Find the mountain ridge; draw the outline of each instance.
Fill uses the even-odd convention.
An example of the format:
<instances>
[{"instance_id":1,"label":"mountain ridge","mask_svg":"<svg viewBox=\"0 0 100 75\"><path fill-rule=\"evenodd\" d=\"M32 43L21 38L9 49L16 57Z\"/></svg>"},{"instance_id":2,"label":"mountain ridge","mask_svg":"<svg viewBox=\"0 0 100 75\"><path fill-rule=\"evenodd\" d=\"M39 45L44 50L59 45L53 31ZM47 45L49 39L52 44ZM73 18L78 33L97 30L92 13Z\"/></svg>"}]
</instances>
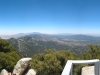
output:
<instances>
[{"instance_id":1,"label":"mountain ridge","mask_svg":"<svg viewBox=\"0 0 100 75\"><path fill-rule=\"evenodd\" d=\"M16 48L20 53L32 56L33 55L37 53L41 52L47 49L58 50L70 50L80 54L85 50L88 49L87 45L89 44L93 44L100 45L100 37L96 37L84 35L56 35L46 34L42 34L38 33L40 34L31 34L23 36L17 38L13 38L7 39L10 43L10 44Z\"/></svg>"}]
</instances>

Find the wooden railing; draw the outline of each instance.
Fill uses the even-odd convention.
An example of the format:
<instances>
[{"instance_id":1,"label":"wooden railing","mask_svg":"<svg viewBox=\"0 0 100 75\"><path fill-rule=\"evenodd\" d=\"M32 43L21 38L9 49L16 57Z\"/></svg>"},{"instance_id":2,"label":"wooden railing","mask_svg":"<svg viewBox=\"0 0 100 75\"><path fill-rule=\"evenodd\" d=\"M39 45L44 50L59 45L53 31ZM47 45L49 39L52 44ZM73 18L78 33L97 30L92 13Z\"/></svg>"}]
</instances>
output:
<instances>
[{"instance_id":1,"label":"wooden railing","mask_svg":"<svg viewBox=\"0 0 100 75\"><path fill-rule=\"evenodd\" d=\"M100 63L99 59L96 59L92 60L68 60L63 71L61 75L73 75L72 72L73 68L73 64L94 64L95 68L94 72L95 74L93 75L100 75Z\"/></svg>"}]
</instances>

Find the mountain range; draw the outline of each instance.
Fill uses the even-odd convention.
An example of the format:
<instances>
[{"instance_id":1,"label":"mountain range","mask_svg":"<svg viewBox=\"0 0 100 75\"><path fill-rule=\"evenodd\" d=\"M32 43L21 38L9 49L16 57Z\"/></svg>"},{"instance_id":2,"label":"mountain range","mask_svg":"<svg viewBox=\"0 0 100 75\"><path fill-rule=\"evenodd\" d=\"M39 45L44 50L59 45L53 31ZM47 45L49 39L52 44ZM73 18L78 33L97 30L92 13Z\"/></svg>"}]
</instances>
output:
<instances>
[{"instance_id":1,"label":"mountain range","mask_svg":"<svg viewBox=\"0 0 100 75\"><path fill-rule=\"evenodd\" d=\"M32 56L37 53L43 52L44 50L51 49L55 51L56 50L70 50L76 52L78 55L83 53L84 50L88 50L88 46L86 45L91 44L100 45L100 37L96 37L85 35L73 35L69 34L71 35L67 34L69 35L65 34L48 34L36 33L36 32L34 33L20 34L20 37L19 35L15 37L15 35L13 38L13 36L8 39L5 40L7 40L11 43L9 44L13 46L22 54L25 55Z\"/></svg>"}]
</instances>

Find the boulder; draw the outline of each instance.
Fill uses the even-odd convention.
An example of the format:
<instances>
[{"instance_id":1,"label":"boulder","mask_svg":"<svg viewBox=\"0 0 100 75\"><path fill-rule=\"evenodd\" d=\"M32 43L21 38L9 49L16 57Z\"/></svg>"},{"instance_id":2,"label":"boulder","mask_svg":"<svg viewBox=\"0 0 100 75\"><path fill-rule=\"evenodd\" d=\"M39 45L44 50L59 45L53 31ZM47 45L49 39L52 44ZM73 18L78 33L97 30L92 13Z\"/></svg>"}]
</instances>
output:
<instances>
[{"instance_id":1,"label":"boulder","mask_svg":"<svg viewBox=\"0 0 100 75\"><path fill-rule=\"evenodd\" d=\"M23 58L19 60L15 66L13 72L13 74L20 75L22 75L26 69L29 65L31 60L33 59L31 58Z\"/></svg>"},{"instance_id":2,"label":"boulder","mask_svg":"<svg viewBox=\"0 0 100 75\"><path fill-rule=\"evenodd\" d=\"M33 69L29 69L26 75L36 75L36 73Z\"/></svg>"},{"instance_id":3,"label":"boulder","mask_svg":"<svg viewBox=\"0 0 100 75\"><path fill-rule=\"evenodd\" d=\"M8 71L5 69L3 69L0 74L1 75L8 75Z\"/></svg>"},{"instance_id":4,"label":"boulder","mask_svg":"<svg viewBox=\"0 0 100 75\"><path fill-rule=\"evenodd\" d=\"M94 72L94 66L85 66L87 67L83 67L82 70L82 74L80 75L95 75Z\"/></svg>"}]
</instances>

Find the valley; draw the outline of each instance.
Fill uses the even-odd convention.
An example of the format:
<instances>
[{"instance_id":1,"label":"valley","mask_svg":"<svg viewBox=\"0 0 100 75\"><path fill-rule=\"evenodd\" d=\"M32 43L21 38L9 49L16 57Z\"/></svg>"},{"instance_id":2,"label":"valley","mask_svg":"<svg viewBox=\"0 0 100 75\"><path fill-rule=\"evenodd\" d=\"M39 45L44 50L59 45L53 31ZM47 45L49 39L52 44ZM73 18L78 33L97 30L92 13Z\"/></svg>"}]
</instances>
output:
<instances>
[{"instance_id":1,"label":"valley","mask_svg":"<svg viewBox=\"0 0 100 75\"><path fill-rule=\"evenodd\" d=\"M43 52L45 50L50 49L55 51L58 50L70 50L74 52L78 55L82 54L84 50L88 50L88 46L87 45L89 44L100 45L100 38L98 37L89 36L85 35L58 35L54 34L56 35L51 34L53 35L49 34L38 34L34 33L36 34L31 34L22 36L17 38L13 38L13 37L9 39L7 39L10 43L10 44L16 48L19 52L23 54L23 55L32 56L37 53Z\"/></svg>"}]
</instances>

